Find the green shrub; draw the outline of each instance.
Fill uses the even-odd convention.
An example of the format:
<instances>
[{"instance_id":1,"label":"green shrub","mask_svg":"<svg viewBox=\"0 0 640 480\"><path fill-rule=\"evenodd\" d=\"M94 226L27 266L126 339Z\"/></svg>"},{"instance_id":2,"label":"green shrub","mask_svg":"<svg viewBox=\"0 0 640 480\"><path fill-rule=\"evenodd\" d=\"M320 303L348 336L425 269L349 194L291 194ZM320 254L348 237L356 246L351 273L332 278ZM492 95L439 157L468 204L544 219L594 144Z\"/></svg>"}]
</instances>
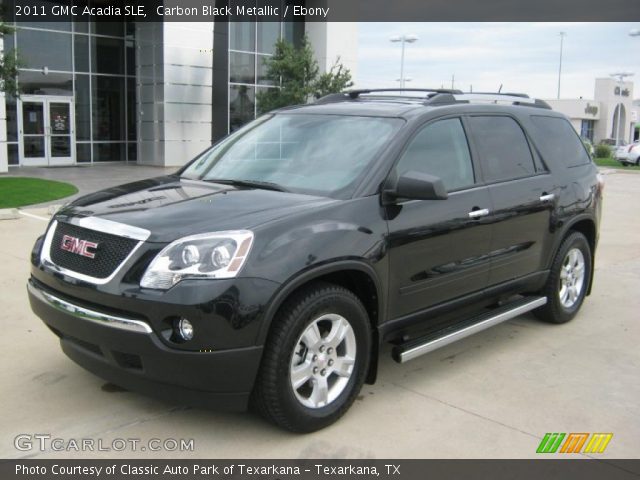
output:
<instances>
[{"instance_id":1,"label":"green shrub","mask_svg":"<svg viewBox=\"0 0 640 480\"><path fill-rule=\"evenodd\" d=\"M596 146L595 152L595 156L598 158L610 158L612 153L611 147L607 145L601 144Z\"/></svg>"}]
</instances>

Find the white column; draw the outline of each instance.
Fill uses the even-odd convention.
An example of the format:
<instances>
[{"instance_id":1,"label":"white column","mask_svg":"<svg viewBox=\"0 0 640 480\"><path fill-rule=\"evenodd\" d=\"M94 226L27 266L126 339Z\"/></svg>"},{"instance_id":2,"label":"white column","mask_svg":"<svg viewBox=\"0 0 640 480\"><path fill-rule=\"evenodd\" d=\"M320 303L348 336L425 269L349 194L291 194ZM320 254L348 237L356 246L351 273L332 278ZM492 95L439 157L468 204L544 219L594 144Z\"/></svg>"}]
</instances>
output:
<instances>
[{"instance_id":1,"label":"white column","mask_svg":"<svg viewBox=\"0 0 640 480\"><path fill-rule=\"evenodd\" d=\"M213 42L213 22L165 22L161 23L141 23L136 25L138 102L137 106L138 130L138 163L162 166L179 166L186 163L211 144L211 103L213 54L211 50Z\"/></svg>"},{"instance_id":2,"label":"white column","mask_svg":"<svg viewBox=\"0 0 640 480\"><path fill-rule=\"evenodd\" d=\"M334 64L339 57L343 65L350 70L353 81L355 82L357 74L358 32L358 24L354 22L305 22L305 31L311 43L314 50L316 59L319 65L321 74L328 71Z\"/></svg>"}]
</instances>

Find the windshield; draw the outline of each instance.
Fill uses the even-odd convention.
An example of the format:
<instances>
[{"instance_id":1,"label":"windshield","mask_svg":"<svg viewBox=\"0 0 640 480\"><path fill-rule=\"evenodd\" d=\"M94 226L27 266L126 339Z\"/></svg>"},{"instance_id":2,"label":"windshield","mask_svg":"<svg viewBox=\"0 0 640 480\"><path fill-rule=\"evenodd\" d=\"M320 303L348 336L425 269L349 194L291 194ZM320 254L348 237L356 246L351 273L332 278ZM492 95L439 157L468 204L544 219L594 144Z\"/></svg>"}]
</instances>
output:
<instances>
[{"instance_id":1,"label":"windshield","mask_svg":"<svg viewBox=\"0 0 640 480\"><path fill-rule=\"evenodd\" d=\"M372 117L297 114L279 114L258 119L202 154L180 174L184 178L231 183L235 181L273 187L287 191L345 198L351 195L357 184L385 143L402 124L400 119Z\"/></svg>"}]
</instances>

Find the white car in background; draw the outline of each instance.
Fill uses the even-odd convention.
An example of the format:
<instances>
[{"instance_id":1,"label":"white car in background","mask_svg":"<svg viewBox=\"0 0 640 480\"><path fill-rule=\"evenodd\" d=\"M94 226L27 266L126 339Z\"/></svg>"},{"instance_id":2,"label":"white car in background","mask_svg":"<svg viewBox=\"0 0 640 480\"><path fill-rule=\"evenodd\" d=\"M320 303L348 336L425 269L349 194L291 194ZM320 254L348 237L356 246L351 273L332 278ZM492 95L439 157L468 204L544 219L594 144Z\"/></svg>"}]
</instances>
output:
<instances>
[{"instance_id":1,"label":"white car in background","mask_svg":"<svg viewBox=\"0 0 640 480\"><path fill-rule=\"evenodd\" d=\"M614 156L615 159L621 162L623 166L631 165L635 165L640 166L640 142L636 142L631 144L620 146L616 150Z\"/></svg>"}]
</instances>

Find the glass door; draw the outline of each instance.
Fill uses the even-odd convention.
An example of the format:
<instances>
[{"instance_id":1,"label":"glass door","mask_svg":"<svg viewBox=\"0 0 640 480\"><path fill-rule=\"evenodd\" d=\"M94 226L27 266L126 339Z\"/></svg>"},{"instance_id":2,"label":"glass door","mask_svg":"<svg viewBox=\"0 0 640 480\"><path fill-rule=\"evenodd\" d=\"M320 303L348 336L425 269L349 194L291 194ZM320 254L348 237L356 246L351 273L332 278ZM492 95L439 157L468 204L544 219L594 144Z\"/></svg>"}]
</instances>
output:
<instances>
[{"instance_id":1,"label":"glass door","mask_svg":"<svg viewBox=\"0 0 640 480\"><path fill-rule=\"evenodd\" d=\"M46 101L42 99L23 97L21 109L22 123L22 127L20 131L22 139L20 157L22 160L21 164L27 166L48 166L45 117L45 111Z\"/></svg>"},{"instance_id":2,"label":"glass door","mask_svg":"<svg viewBox=\"0 0 640 480\"><path fill-rule=\"evenodd\" d=\"M72 98L55 96L26 96L21 96L19 112L21 129L20 130L20 152L21 164L27 166L50 166L71 165L75 163L75 139Z\"/></svg>"},{"instance_id":3,"label":"glass door","mask_svg":"<svg viewBox=\"0 0 640 480\"><path fill-rule=\"evenodd\" d=\"M72 110L71 99L47 99L49 144L48 145L48 162L50 166L65 165L70 165L74 163L73 146L74 148L72 125Z\"/></svg>"}]
</instances>

